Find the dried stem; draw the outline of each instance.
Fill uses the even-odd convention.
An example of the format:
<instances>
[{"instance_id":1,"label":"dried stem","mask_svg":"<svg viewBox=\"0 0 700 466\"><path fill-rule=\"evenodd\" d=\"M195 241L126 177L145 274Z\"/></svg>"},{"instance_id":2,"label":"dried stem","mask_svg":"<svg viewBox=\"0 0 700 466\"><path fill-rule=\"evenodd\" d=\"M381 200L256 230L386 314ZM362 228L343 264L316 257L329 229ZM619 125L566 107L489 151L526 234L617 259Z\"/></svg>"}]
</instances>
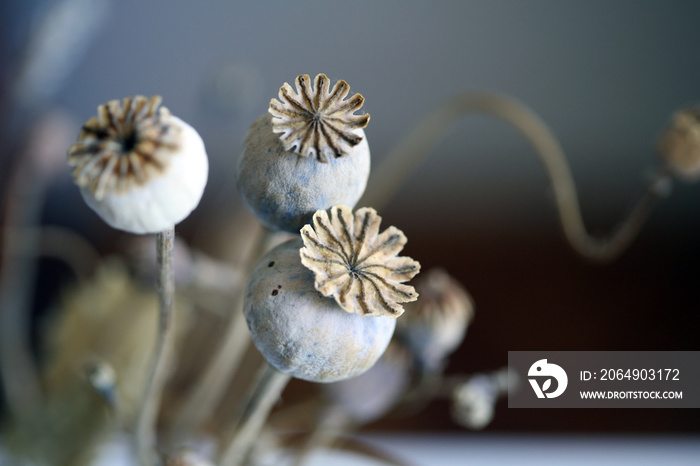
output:
<instances>
[{"instance_id":1,"label":"dried stem","mask_svg":"<svg viewBox=\"0 0 700 466\"><path fill-rule=\"evenodd\" d=\"M38 249L38 229L7 229L5 233L5 244L3 249L2 270L2 280L0 284L0 374L8 409L16 419L27 419L34 410L40 409L43 404L36 365L31 350L29 337L31 325L29 300L36 270L33 252Z\"/></svg>"},{"instance_id":2,"label":"dried stem","mask_svg":"<svg viewBox=\"0 0 700 466\"><path fill-rule=\"evenodd\" d=\"M60 260L70 267L79 281L86 282L93 274L101 259L100 254L90 242L78 233L63 227L43 225L39 229L40 241L38 253L42 256ZM27 230L26 233L33 234Z\"/></svg>"},{"instance_id":3,"label":"dried stem","mask_svg":"<svg viewBox=\"0 0 700 466\"><path fill-rule=\"evenodd\" d=\"M17 419L25 419L33 413L44 408L39 378L30 343L31 325L31 307L37 269L37 257L40 252L41 240L39 226L47 189L50 181L64 166L62 162L64 155L56 148L64 147L69 141L73 130L66 116L58 112L49 112L34 122L27 132L16 130L25 136L14 159L14 166L8 173L9 184L7 192L3 192L4 210L0 232L3 236L2 249L0 253L0 377L4 390L8 411ZM65 257L79 252L65 248L77 245L75 243L64 245ZM93 258L89 252L86 258ZM88 251L88 246L80 252Z\"/></svg>"},{"instance_id":4,"label":"dried stem","mask_svg":"<svg viewBox=\"0 0 700 466\"><path fill-rule=\"evenodd\" d=\"M320 418L316 423L307 440L301 447L295 459L294 466L302 466L314 451L325 448L331 448L337 439L351 432L356 426L351 420L344 409L339 404L333 404L325 409L321 414Z\"/></svg>"},{"instance_id":5,"label":"dried stem","mask_svg":"<svg viewBox=\"0 0 700 466\"><path fill-rule=\"evenodd\" d=\"M31 324L31 302L37 270L37 254L40 242L39 230L35 227L39 224L50 172L43 170L38 155L32 150L30 141L30 149L22 152L11 174L9 187L4 197L7 201L3 227L4 238L0 263L0 378L4 391L7 409L17 419L27 419L34 410L42 409L43 400L38 373L30 344ZM41 138L43 126L38 126L30 133L30 137Z\"/></svg>"},{"instance_id":6,"label":"dried stem","mask_svg":"<svg viewBox=\"0 0 700 466\"><path fill-rule=\"evenodd\" d=\"M478 93L466 93L454 97L430 114L390 153L374 175L382 183L370 183L362 203L380 209L392 196L401 184L420 163L454 120L464 115L486 113L502 119L511 125L531 143L546 170L552 184L561 225L566 238L574 250L587 259L598 262L610 261L619 256L637 235L657 201L666 194L664 186L669 177L664 169L660 169L642 197L628 215L613 231L609 237L600 239L590 236L583 224L574 181L562 148L547 125L531 110L518 101L498 94Z\"/></svg>"},{"instance_id":7,"label":"dried stem","mask_svg":"<svg viewBox=\"0 0 700 466\"><path fill-rule=\"evenodd\" d=\"M224 444L226 448L221 456L219 464L223 466L240 466L249 455L256 439L276 402L289 381L291 377L278 371L267 363L265 363L254 385L246 398L245 407L239 419L234 420L234 426L239 426L235 430L232 438Z\"/></svg>"},{"instance_id":8,"label":"dried stem","mask_svg":"<svg viewBox=\"0 0 700 466\"><path fill-rule=\"evenodd\" d=\"M176 439L185 433L193 431L208 419L220 402L233 375L236 371L244 354L250 343L250 336L242 310L243 300L243 290L239 289L233 299L233 311L228 321L224 336L216 353L207 366L203 374L198 380L173 425L173 431Z\"/></svg>"},{"instance_id":9,"label":"dried stem","mask_svg":"<svg viewBox=\"0 0 700 466\"><path fill-rule=\"evenodd\" d=\"M232 300L233 304L220 346L200 377L173 424L173 431L176 439L188 431L194 431L209 418L221 401L224 396L232 378L239 366L243 356L251 341L250 335L243 312L243 300L247 279L259 258L266 250L274 237L273 233L266 229L260 231L253 247L246 261L245 272L243 276L247 278L236 284L232 294Z\"/></svg>"},{"instance_id":10,"label":"dried stem","mask_svg":"<svg viewBox=\"0 0 700 466\"><path fill-rule=\"evenodd\" d=\"M161 396L167 373L171 351L173 303L175 290L173 268L174 227L156 234L156 245L158 269L157 284L159 303L158 330L154 355L141 401L135 431L135 438L138 456L142 466L152 466L157 463L156 442L156 425Z\"/></svg>"}]
</instances>

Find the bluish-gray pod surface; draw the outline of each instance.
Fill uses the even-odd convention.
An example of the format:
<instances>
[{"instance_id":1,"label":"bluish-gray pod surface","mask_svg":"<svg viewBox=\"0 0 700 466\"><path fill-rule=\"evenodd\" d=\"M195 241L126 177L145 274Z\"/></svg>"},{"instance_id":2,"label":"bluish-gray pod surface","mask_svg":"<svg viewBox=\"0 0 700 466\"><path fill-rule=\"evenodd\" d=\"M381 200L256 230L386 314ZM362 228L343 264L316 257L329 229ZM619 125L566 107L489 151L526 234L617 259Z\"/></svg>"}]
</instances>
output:
<instances>
[{"instance_id":1,"label":"bluish-gray pod surface","mask_svg":"<svg viewBox=\"0 0 700 466\"><path fill-rule=\"evenodd\" d=\"M271 229L298 233L302 226L310 221L316 210L324 210L336 205L355 206L364 192L370 172L370 155L368 143L362 129L356 130L363 140L348 154L322 163L312 157L302 157L290 151L286 151L279 140L279 135L272 132L271 115L266 114L254 122L245 141L243 153L238 163L237 180L238 189L245 203L264 225Z\"/></svg>"},{"instance_id":2,"label":"bluish-gray pod surface","mask_svg":"<svg viewBox=\"0 0 700 466\"><path fill-rule=\"evenodd\" d=\"M273 367L296 378L316 382L332 382L356 376L371 368L387 348L395 328L395 319L383 316L369 317L349 313L341 309L333 299L322 296L314 287L314 274L300 263L299 249L303 246L301 239L293 239L273 249L260 262L253 273L246 292L244 311L255 345Z\"/></svg>"}]
</instances>

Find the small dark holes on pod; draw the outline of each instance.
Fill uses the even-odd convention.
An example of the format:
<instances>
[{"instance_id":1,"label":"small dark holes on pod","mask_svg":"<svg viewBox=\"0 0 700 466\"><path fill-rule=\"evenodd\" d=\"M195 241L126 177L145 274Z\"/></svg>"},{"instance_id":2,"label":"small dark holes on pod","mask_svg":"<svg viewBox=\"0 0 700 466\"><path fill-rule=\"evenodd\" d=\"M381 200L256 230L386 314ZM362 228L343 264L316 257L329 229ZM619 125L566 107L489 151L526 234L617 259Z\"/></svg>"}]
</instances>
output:
<instances>
[{"instance_id":1,"label":"small dark holes on pod","mask_svg":"<svg viewBox=\"0 0 700 466\"><path fill-rule=\"evenodd\" d=\"M274 289L273 291L272 289L271 295L273 296L277 296L279 292L278 289Z\"/></svg>"},{"instance_id":2,"label":"small dark holes on pod","mask_svg":"<svg viewBox=\"0 0 700 466\"><path fill-rule=\"evenodd\" d=\"M273 267L275 263L274 261L271 261L268 263L268 267Z\"/></svg>"}]
</instances>

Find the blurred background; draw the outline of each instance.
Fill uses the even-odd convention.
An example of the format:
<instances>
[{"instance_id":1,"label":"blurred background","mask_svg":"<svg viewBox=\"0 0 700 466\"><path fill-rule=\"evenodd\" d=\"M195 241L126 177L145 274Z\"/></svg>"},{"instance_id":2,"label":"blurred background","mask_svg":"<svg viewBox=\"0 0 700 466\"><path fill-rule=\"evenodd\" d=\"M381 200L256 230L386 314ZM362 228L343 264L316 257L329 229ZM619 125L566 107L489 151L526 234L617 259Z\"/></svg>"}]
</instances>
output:
<instances>
[{"instance_id":1,"label":"blurred background","mask_svg":"<svg viewBox=\"0 0 700 466\"><path fill-rule=\"evenodd\" d=\"M76 138L81 124L96 113L97 105L123 96L161 94L168 109L197 128L206 143L211 165L210 180L201 206L177 231L206 251L208 244L196 244L196 238L230 220L241 207L232 175L249 124L263 113L283 82L292 82L298 74L326 73L332 80L343 79L366 98L364 110L372 115L366 133L375 166L431 110L458 93L477 90L504 93L530 106L550 125L566 152L578 188L584 220L591 233L606 234L636 201L656 166L656 140L676 109L700 102L700 3L683 1L475 1L391 2L249 1L17 0L0 3L1 71L0 183L6 194L30 125L57 111ZM578 257L563 240L545 172L528 143L505 123L488 116L469 116L457 120L381 213L385 225L397 225L410 238L405 253L421 261L424 270L441 265L464 284L476 302L476 316L463 345L449 361L448 374L492 371L507 364L508 350L699 350L700 332L700 185L674 182L672 195L660 203L635 243L615 263L595 266ZM509 410L503 402L487 430L499 432L675 433L700 431L699 410L537 410ZM117 250L120 234L108 228L83 202L63 161L70 141L55 150L55 169L41 221L81 231L104 254ZM368 428L386 431L457 431L446 402L437 401L412 418L381 420ZM73 277L54 261L42 261L35 301L35 343L54 299ZM4 200L3 213L14 200Z\"/></svg>"}]
</instances>

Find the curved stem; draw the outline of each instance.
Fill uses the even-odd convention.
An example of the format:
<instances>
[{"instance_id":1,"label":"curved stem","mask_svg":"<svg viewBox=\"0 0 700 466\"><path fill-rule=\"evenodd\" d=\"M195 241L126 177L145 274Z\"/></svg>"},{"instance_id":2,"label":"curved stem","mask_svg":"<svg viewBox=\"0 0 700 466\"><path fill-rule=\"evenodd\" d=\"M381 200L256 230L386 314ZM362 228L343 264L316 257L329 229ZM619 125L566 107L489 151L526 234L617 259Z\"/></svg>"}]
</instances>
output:
<instances>
[{"instance_id":1,"label":"curved stem","mask_svg":"<svg viewBox=\"0 0 700 466\"><path fill-rule=\"evenodd\" d=\"M156 245L158 269L157 285L159 301L158 331L154 355L141 401L135 429L135 438L139 460L142 466L152 466L157 463L156 442L156 425L161 396L168 369L172 334L172 325L173 303L175 288L173 270L174 227L156 234Z\"/></svg>"},{"instance_id":2,"label":"curved stem","mask_svg":"<svg viewBox=\"0 0 700 466\"><path fill-rule=\"evenodd\" d=\"M100 262L101 258L99 253L92 244L79 234L71 230L62 227L49 225L44 225L37 230L41 239L38 253L45 257L51 257L62 261L71 268L79 281L87 281L92 275Z\"/></svg>"},{"instance_id":3,"label":"curved stem","mask_svg":"<svg viewBox=\"0 0 700 466\"><path fill-rule=\"evenodd\" d=\"M664 185L669 175L661 168L642 198L608 238L600 239L590 236L586 229L582 219L574 181L562 148L547 125L530 109L518 101L498 94L480 93L466 93L454 97L426 117L388 156L375 173L375 177L382 182L370 184L362 204L379 208L390 199L399 186L418 165L440 138L451 123L459 117L472 113L485 113L503 119L517 130L530 142L544 166L552 184L561 225L566 238L574 250L587 259L602 262L614 259L628 246L637 234L657 201L665 195Z\"/></svg>"},{"instance_id":4,"label":"curved stem","mask_svg":"<svg viewBox=\"0 0 700 466\"><path fill-rule=\"evenodd\" d=\"M38 369L31 349L31 301L34 291L37 268L36 257L40 242L39 225L48 182L48 174L43 173L34 154L27 152L22 154L11 174L10 185L5 195L6 202L4 216L2 251L0 258L0 382L3 388L8 411L17 419L26 419L43 405L44 401ZM43 127L39 127L29 134L41 137Z\"/></svg>"},{"instance_id":5,"label":"curved stem","mask_svg":"<svg viewBox=\"0 0 700 466\"><path fill-rule=\"evenodd\" d=\"M58 162L66 156L55 149L70 143L73 126L61 112L50 112L35 120L26 132L17 127L15 132L24 136L20 150L10 158L15 160L13 168L9 172L9 184L6 192L2 192L4 203L0 208L2 212L0 267L0 381L3 386L8 410L15 419L23 420L44 407L45 400L40 381L40 374L31 348L32 314L32 300L38 268L37 256L41 245L40 231L41 215L50 181L65 165Z\"/></svg>"},{"instance_id":6,"label":"curved stem","mask_svg":"<svg viewBox=\"0 0 700 466\"><path fill-rule=\"evenodd\" d=\"M245 408L240 417L234 435L222 455L219 464L223 466L240 466L249 455L256 439L276 402L292 376L278 371L267 363L265 363L253 387L246 399Z\"/></svg>"}]
</instances>

